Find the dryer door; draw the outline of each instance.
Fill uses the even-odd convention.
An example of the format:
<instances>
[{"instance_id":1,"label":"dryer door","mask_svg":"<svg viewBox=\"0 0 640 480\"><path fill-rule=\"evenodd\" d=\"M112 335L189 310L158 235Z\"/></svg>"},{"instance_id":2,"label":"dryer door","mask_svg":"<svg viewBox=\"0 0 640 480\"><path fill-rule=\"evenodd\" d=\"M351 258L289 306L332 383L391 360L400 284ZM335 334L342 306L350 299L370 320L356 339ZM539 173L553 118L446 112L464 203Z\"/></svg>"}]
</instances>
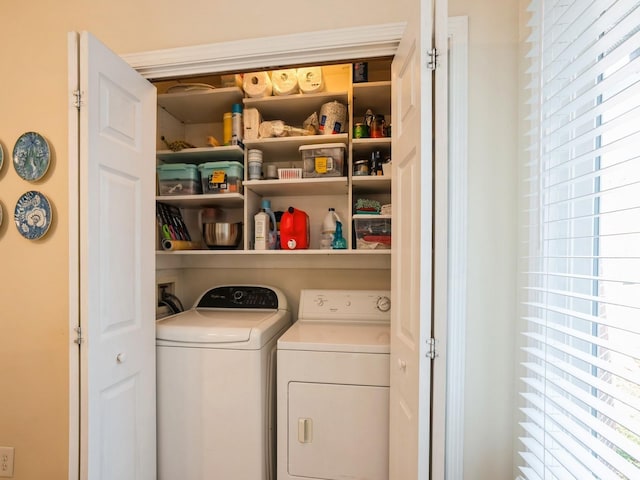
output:
<instances>
[{"instance_id":1,"label":"dryer door","mask_svg":"<svg viewBox=\"0 0 640 480\"><path fill-rule=\"evenodd\" d=\"M389 387L291 382L289 386L288 409L288 474L293 477L300 477L325 479L364 478L372 480L386 480L388 476L388 431Z\"/></svg>"}]
</instances>

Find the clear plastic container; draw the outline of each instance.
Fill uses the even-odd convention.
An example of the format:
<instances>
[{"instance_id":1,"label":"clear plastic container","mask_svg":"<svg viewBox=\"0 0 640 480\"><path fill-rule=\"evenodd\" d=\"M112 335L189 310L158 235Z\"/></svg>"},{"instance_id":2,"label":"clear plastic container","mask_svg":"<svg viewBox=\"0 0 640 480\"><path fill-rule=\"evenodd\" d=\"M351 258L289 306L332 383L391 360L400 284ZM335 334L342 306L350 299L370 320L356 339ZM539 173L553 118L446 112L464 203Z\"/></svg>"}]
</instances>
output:
<instances>
[{"instance_id":1,"label":"clear plastic container","mask_svg":"<svg viewBox=\"0 0 640 480\"><path fill-rule=\"evenodd\" d=\"M346 149L346 145L342 143L332 143L328 144L324 144L304 145L299 147L299 152L301 153L303 162L303 178L331 177L344 175L344 161Z\"/></svg>"},{"instance_id":2,"label":"clear plastic container","mask_svg":"<svg viewBox=\"0 0 640 480\"><path fill-rule=\"evenodd\" d=\"M158 184L160 195L183 195L198 194L202 193L199 173L196 166L191 164L177 163L175 164L165 164L157 166Z\"/></svg>"},{"instance_id":3,"label":"clear plastic container","mask_svg":"<svg viewBox=\"0 0 640 480\"><path fill-rule=\"evenodd\" d=\"M354 227L354 232L356 239L356 249L390 249L392 237L391 224L391 215L357 214L353 215Z\"/></svg>"},{"instance_id":4,"label":"clear plastic container","mask_svg":"<svg viewBox=\"0 0 640 480\"><path fill-rule=\"evenodd\" d=\"M210 162L201 164L197 167L201 174L202 190L204 194L227 193L242 193L242 183L244 172L244 167L240 162L226 161Z\"/></svg>"}]
</instances>

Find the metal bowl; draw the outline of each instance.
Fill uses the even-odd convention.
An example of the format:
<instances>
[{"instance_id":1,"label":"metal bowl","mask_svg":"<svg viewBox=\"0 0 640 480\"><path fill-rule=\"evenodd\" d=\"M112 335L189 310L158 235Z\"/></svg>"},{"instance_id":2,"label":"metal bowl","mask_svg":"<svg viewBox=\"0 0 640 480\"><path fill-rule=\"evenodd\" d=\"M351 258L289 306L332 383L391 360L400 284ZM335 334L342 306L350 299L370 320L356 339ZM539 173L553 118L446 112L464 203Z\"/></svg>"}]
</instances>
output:
<instances>
[{"instance_id":1,"label":"metal bowl","mask_svg":"<svg viewBox=\"0 0 640 480\"><path fill-rule=\"evenodd\" d=\"M203 240L206 246L211 249L231 248L237 248L242 239L242 222L233 223L221 222L209 223L202 224L202 228Z\"/></svg>"}]
</instances>

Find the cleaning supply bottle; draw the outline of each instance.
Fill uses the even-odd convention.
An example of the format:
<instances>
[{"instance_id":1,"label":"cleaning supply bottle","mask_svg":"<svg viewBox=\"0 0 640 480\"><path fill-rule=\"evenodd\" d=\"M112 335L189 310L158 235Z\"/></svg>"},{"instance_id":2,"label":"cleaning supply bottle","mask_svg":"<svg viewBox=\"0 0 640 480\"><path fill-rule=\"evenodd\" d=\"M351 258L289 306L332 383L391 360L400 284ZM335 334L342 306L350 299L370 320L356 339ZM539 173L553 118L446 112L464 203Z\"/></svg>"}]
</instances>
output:
<instances>
[{"instance_id":1,"label":"cleaning supply bottle","mask_svg":"<svg viewBox=\"0 0 640 480\"><path fill-rule=\"evenodd\" d=\"M332 244L331 244L333 249L347 249L347 244L346 240L343 236L342 231L342 224L340 221L336 221L336 228L334 238Z\"/></svg>"},{"instance_id":2,"label":"cleaning supply bottle","mask_svg":"<svg viewBox=\"0 0 640 480\"><path fill-rule=\"evenodd\" d=\"M320 249L331 249L334 236L336 229L336 223L340 220L334 208L329 208L327 213L322 224L321 230L320 241Z\"/></svg>"},{"instance_id":3,"label":"cleaning supply bottle","mask_svg":"<svg viewBox=\"0 0 640 480\"><path fill-rule=\"evenodd\" d=\"M277 236L275 215L271 209L270 200L263 199L261 205L261 210L254 217L254 250L268 250L275 249Z\"/></svg>"}]
</instances>

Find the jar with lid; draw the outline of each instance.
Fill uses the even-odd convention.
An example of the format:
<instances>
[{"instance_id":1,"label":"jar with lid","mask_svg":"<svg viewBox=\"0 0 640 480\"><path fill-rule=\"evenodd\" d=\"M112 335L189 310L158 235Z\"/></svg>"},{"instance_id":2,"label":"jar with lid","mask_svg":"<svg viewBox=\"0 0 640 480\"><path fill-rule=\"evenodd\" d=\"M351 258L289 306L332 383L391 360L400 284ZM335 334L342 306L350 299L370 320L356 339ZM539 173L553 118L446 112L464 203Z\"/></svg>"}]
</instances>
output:
<instances>
[{"instance_id":1,"label":"jar with lid","mask_svg":"<svg viewBox=\"0 0 640 480\"><path fill-rule=\"evenodd\" d=\"M356 176L365 176L369 175L369 160L367 159L362 159L354 162L353 175Z\"/></svg>"},{"instance_id":2,"label":"jar with lid","mask_svg":"<svg viewBox=\"0 0 640 480\"><path fill-rule=\"evenodd\" d=\"M381 138L385 137L385 120L384 115L376 114L371 124L370 131L370 138Z\"/></svg>"}]
</instances>

